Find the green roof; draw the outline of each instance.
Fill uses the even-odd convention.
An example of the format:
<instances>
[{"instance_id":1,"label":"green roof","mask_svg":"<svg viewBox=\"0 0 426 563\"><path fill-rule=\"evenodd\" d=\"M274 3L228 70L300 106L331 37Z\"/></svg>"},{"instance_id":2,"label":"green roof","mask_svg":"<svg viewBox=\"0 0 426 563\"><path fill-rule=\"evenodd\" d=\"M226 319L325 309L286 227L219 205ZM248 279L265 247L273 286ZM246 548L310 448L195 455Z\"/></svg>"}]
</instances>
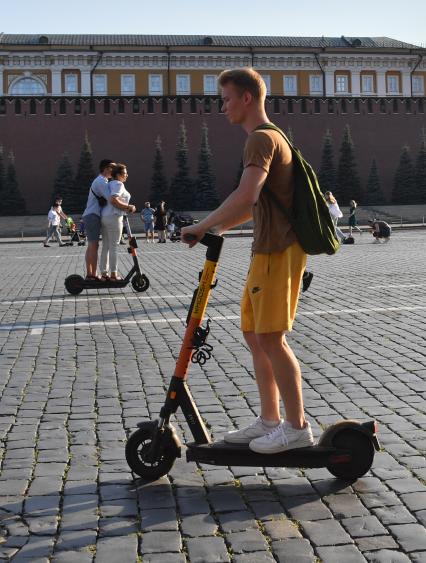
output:
<instances>
[{"instance_id":1,"label":"green roof","mask_svg":"<svg viewBox=\"0 0 426 563\"><path fill-rule=\"evenodd\" d=\"M198 46L256 48L288 48L293 49L302 48L334 48L351 49L355 48L372 49L418 49L422 47L385 37L280 37L258 36L214 36L192 35L99 35L48 34L44 35L36 34L5 34L0 34L0 45L7 46L30 46L41 45L78 47L84 46L157 47L194 47Z\"/></svg>"}]
</instances>

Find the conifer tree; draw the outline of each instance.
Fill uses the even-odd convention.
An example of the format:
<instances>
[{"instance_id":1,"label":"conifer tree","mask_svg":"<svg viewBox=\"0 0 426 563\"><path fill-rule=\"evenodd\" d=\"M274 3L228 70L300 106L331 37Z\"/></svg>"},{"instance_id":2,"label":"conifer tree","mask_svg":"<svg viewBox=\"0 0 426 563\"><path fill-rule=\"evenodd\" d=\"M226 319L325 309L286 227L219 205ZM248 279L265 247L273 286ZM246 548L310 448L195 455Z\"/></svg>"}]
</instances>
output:
<instances>
[{"instance_id":1,"label":"conifer tree","mask_svg":"<svg viewBox=\"0 0 426 563\"><path fill-rule=\"evenodd\" d=\"M344 205L348 205L349 201L353 199L359 203L363 203L363 194L357 168L355 156L354 145L352 139L349 125L346 125L341 146L337 174L336 196L340 203Z\"/></svg>"},{"instance_id":2,"label":"conifer tree","mask_svg":"<svg viewBox=\"0 0 426 563\"><path fill-rule=\"evenodd\" d=\"M158 204L161 201L167 201L169 193L167 179L164 172L164 162L163 158L161 137L158 135L155 141L155 152L153 166L153 174L151 179L150 198L150 202L154 205Z\"/></svg>"},{"instance_id":3,"label":"conifer tree","mask_svg":"<svg viewBox=\"0 0 426 563\"><path fill-rule=\"evenodd\" d=\"M414 175L414 201L410 202L411 203L422 204L426 203L426 140L425 131L423 128L422 133L422 138L419 151L416 160Z\"/></svg>"},{"instance_id":4,"label":"conifer tree","mask_svg":"<svg viewBox=\"0 0 426 563\"><path fill-rule=\"evenodd\" d=\"M411 203L413 197L414 183L414 170L408 145L405 145L402 149L399 162L394 179L394 185L392 195L392 203L399 204L404 204Z\"/></svg>"},{"instance_id":5,"label":"conifer tree","mask_svg":"<svg viewBox=\"0 0 426 563\"><path fill-rule=\"evenodd\" d=\"M4 180L4 187L2 195L1 206L0 211L3 216L26 215L26 206L25 201L21 193L20 193L16 176L16 171L13 152L11 151L8 156L8 160Z\"/></svg>"},{"instance_id":6,"label":"conifer tree","mask_svg":"<svg viewBox=\"0 0 426 563\"><path fill-rule=\"evenodd\" d=\"M373 158L368 178L367 183L364 200L365 205L380 205L385 204L385 198L383 192L381 188L380 180L378 172L377 165L375 158Z\"/></svg>"},{"instance_id":7,"label":"conifer tree","mask_svg":"<svg viewBox=\"0 0 426 563\"><path fill-rule=\"evenodd\" d=\"M52 205L55 198L59 196L63 197L63 208L70 211L74 195L74 183L72 166L66 151L63 155L56 172L52 194Z\"/></svg>"},{"instance_id":8,"label":"conifer tree","mask_svg":"<svg viewBox=\"0 0 426 563\"><path fill-rule=\"evenodd\" d=\"M202 128L201 146L200 149L198 163L198 175L196 187L196 208L200 210L213 210L218 206L219 200L216 189L214 172L213 173L211 160L212 156L208 138L208 128L206 123L204 121Z\"/></svg>"},{"instance_id":9,"label":"conifer tree","mask_svg":"<svg viewBox=\"0 0 426 563\"><path fill-rule=\"evenodd\" d=\"M334 156L332 136L331 130L327 129L323 139L323 144L320 168L318 175L319 184L322 192L324 193L328 191L335 192L336 184L336 172L334 162Z\"/></svg>"},{"instance_id":10,"label":"conifer tree","mask_svg":"<svg viewBox=\"0 0 426 563\"><path fill-rule=\"evenodd\" d=\"M87 132L86 132L85 137L81 151L76 175L74 183L74 191L72 197L65 207L65 200L64 203L64 210L68 213L83 213L85 208L90 187L95 177L95 173L93 168L92 151Z\"/></svg>"},{"instance_id":11,"label":"conifer tree","mask_svg":"<svg viewBox=\"0 0 426 563\"><path fill-rule=\"evenodd\" d=\"M176 211L182 211L189 210L194 206L193 189L193 182L189 174L188 154L187 135L186 128L184 123L182 120L179 130L176 153L177 171L171 182L170 197L170 203L172 208Z\"/></svg>"}]
</instances>

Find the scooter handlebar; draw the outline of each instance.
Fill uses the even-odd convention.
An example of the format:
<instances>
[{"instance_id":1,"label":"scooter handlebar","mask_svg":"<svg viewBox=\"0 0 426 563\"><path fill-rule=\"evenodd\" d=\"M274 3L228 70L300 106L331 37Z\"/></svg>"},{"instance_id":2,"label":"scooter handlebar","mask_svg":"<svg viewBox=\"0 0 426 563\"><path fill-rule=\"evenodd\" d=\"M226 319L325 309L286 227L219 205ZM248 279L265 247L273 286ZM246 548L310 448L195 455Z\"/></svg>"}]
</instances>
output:
<instances>
[{"instance_id":1,"label":"scooter handlebar","mask_svg":"<svg viewBox=\"0 0 426 563\"><path fill-rule=\"evenodd\" d=\"M218 261L224 239L222 236L210 233L206 233L199 241L199 243L207 247L207 257L209 260ZM196 236L189 234L185 234L185 240L189 242L196 240Z\"/></svg>"}]
</instances>

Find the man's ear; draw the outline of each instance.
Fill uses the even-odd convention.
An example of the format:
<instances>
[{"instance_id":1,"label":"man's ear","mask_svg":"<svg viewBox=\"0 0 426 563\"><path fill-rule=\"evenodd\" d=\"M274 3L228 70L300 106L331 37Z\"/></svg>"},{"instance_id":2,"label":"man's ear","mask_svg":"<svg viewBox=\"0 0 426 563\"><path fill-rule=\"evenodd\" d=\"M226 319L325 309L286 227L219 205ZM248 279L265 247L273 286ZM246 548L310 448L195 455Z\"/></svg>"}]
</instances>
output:
<instances>
[{"instance_id":1,"label":"man's ear","mask_svg":"<svg viewBox=\"0 0 426 563\"><path fill-rule=\"evenodd\" d=\"M253 99L253 97L251 93L247 91L244 91L243 95L243 99L244 103L246 106L250 105Z\"/></svg>"}]
</instances>

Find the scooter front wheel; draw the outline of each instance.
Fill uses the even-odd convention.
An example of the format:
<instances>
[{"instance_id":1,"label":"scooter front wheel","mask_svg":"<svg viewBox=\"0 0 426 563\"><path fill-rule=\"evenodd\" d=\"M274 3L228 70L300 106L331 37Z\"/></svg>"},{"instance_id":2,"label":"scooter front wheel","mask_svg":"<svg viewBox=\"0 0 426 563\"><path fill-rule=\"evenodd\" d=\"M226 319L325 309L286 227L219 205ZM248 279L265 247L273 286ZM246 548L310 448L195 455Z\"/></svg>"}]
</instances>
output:
<instances>
[{"instance_id":1,"label":"scooter front wheel","mask_svg":"<svg viewBox=\"0 0 426 563\"><path fill-rule=\"evenodd\" d=\"M156 422L147 422L140 425L138 430L132 434L126 444L125 453L127 462L132 471L141 477L146 479L153 480L157 479L167 474L171 469L178 454L174 442L174 435L173 430L169 427L165 427L163 431L164 432L159 442L157 450L153 459L147 460L147 455L150 448L157 424Z\"/></svg>"},{"instance_id":2,"label":"scooter front wheel","mask_svg":"<svg viewBox=\"0 0 426 563\"><path fill-rule=\"evenodd\" d=\"M331 474L338 478L349 481L353 481L363 476L368 472L372 465L374 457L374 446L371 439L363 433L354 429L349 428L345 428L335 434L331 440L331 445L338 449L350 450L351 454L351 459L348 463L342 462L330 463L327 467Z\"/></svg>"},{"instance_id":3,"label":"scooter front wheel","mask_svg":"<svg viewBox=\"0 0 426 563\"><path fill-rule=\"evenodd\" d=\"M143 292L147 290L149 287L149 281L146 275L142 274L137 274L132 278L131 282L133 287L135 291L139 292Z\"/></svg>"},{"instance_id":4,"label":"scooter front wheel","mask_svg":"<svg viewBox=\"0 0 426 563\"><path fill-rule=\"evenodd\" d=\"M65 280L65 287L68 292L73 295L77 295L82 292L83 288L83 278L79 275L76 274L68 276Z\"/></svg>"}]
</instances>

